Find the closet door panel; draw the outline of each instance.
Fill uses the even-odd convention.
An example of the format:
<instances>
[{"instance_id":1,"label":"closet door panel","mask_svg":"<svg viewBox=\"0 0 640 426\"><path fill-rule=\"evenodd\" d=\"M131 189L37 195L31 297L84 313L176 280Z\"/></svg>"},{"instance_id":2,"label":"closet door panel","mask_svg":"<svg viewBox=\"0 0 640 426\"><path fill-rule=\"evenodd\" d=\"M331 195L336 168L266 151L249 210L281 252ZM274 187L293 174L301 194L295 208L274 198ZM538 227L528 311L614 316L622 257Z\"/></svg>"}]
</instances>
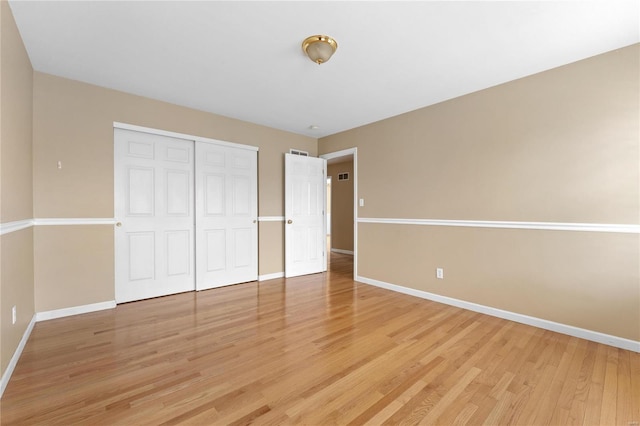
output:
<instances>
[{"instance_id":1,"label":"closet door panel","mask_svg":"<svg viewBox=\"0 0 640 426\"><path fill-rule=\"evenodd\" d=\"M200 290L257 280L257 151L207 143L196 142L196 288Z\"/></svg>"},{"instance_id":2,"label":"closet door panel","mask_svg":"<svg viewBox=\"0 0 640 426\"><path fill-rule=\"evenodd\" d=\"M120 303L193 290L195 285L194 228L194 142L146 133L120 129L114 129L114 173L115 219L119 225L115 229L115 285L116 301Z\"/></svg>"}]
</instances>

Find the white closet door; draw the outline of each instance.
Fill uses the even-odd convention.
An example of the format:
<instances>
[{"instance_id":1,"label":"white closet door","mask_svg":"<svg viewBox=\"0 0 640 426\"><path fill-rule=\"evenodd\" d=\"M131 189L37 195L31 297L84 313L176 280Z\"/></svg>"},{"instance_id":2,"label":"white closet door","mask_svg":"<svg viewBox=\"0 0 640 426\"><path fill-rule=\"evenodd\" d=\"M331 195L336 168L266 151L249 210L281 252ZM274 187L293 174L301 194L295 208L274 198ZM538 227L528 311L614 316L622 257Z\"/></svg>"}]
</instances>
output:
<instances>
[{"instance_id":1,"label":"white closet door","mask_svg":"<svg viewBox=\"0 0 640 426\"><path fill-rule=\"evenodd\" d=\"M257 280L258 265L257 260L257 151L200 142L196 142L196 288L200 290Z\"/></svg>"},{"instance_id":2,"label":"white closet door","mask_svg":"<svg viewBox=\"0 0 640 426\"><path fill-rule=\"evenodd\" d=\"M118 223L115 230L115 261L116 301L119 303L193 290L195 286L194 259L194 213L193 142L156 135L119 129L114 129L115 134L114 151L115 218Z\"/></svg>"},{"instance_id":3,"label":"white closet door","mask_svg":"<svg viewBox=\"0 0 640 426\"><path fill-rule=\"evenodd\" d=\"M326 160L289 154L285 154L285 277L291 277L321 272L326 270L326 234L324 214L326 195Z\"/></svg>"}]
</instances>

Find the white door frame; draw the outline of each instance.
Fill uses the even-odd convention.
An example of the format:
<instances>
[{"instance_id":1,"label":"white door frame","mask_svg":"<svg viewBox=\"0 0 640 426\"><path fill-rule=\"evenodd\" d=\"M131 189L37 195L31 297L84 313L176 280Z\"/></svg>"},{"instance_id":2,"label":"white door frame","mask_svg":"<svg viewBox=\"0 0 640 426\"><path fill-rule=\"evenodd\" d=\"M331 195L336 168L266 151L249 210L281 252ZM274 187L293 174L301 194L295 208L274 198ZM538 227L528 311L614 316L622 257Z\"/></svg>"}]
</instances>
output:
<instances>
[{"instance_id":1,"label":"white door frame","mask_svg":"<svg viewBox=\"0 0 640 426\"><path fill-rule=\"evenodd\" d=\"M354 166L353 175L354 197L353 203L354 217L354 237L353 235L354 246L353 279L355 280L358 275L357 264L358 266L358 183L357 148L350 148L320 155L319 157L327 160L353 155L353 168Z\"/></svg>"},{"instance_id":2,"label":"white door frame","mask_svg":"<svg viewBox=\"0 0 640 426\"><path fill-rule=\"evenodd\" d=\"M225 141L204 137L169 131L129 124L118 122L113 122L113 127L126 130L131 130L139 132L147 133L181 139L192 142L200 142L213 143L219 145L246 149L255 151L259 151L259 148L254 146Z\"/></svg>"},{"instance_id":3,"label":"white door frame","mask_svg":"<svg viewBox=\"0 0 640 426\"><path fill-rule=\"evenodd\" d=\"M326 219L326 223L327 223L325 231L327 236L331 236L331 213L329 209L329 202L328 202L331 198L331 193L327 190L325 194L325 199L324 208ZM326 182L327 188L330 188L333 183L332 181L332 177L327 175L326 178ZM325 263L325 271L327 268L326 261ZM327 251L327 258L329 254ZM333 191L333 188L330 190Z\"/></svg>"}]
</instances>

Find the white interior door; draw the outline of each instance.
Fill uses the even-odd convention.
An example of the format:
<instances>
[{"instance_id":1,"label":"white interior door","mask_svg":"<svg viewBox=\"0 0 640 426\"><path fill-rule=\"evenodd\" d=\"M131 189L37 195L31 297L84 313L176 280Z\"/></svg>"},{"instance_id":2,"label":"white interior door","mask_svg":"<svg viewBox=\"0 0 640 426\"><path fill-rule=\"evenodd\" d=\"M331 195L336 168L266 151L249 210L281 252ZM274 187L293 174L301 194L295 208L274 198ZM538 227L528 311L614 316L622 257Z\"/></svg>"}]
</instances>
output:
<instances>
[{"instance_id":1,"label":"white interior door","mask_svg":"<svg viewBox=\"0 0 640 426\"><path fill-rule=\"evenodd\" d=\"M326 270L326 224L324 214L326 194L326 160L319 158L307 157L289 154L285 154L285 276L290 277L321 272Z\"/></svg>"},{"instance_id":2,"label":"white interior door","mask_svg":"<svg viewBox=\"0 0 640 426\"><path fill-rule=\"evenodd\" d=\"M258 267L257 218L257 152L253 150L206 143L196 142L196 244L197 250L196 259L197 289L201 290L233 284L257 280Z\"/></svg>"},{"instance_id":3,"label":"white interior door","mask_svg":"<svg viewBox=\"0 0 640 426\"><path fill-rule=\"evenodd\" d=\"M195 286L194 259L194 229L193 142L156 135L119 129L115 129L114 152L115 218L118 224L115 230L115 261L116 301L119 303L193 290Z\"/></svg>"}]
</instances>

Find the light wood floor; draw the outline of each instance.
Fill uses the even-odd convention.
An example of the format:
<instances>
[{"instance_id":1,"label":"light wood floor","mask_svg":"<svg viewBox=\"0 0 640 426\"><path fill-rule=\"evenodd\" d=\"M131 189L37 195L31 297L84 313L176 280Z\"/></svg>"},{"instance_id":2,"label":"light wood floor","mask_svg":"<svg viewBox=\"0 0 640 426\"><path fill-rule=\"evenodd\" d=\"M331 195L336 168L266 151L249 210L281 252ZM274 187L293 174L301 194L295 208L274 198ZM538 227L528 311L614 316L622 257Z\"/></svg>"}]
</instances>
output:
<instances>
[{"instance_id":1,"label":"light wood floor","mask_svg":"<svg viewBox=\"0 0 640 426\"><path fill-rule=\"evenodd\" d=\"M563 425L568 424L637 425L640 420L640 354L634 353L352 282L350 256L332 255L331 272L294 279L245 284L196 293L188 293L121 305L111 310L37 323L1 402L2 424L124 424L306 424L315 425L344 424L474 424Z\"/></svg>"}]
</instances>

